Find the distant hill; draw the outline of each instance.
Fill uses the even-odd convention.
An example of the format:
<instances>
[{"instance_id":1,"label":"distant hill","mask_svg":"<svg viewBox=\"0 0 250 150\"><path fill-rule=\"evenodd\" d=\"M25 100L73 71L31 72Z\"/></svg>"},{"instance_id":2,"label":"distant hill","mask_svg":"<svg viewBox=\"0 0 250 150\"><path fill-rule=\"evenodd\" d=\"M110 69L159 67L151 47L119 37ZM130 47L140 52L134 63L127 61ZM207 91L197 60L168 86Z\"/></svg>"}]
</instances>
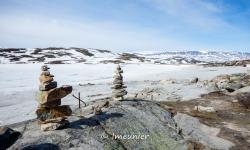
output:
<instances>
[{"instance_id":1,"label":"distant hill","mask_svg":"<svg viewBox=\"0 0 250 150\"><path fill-rule=\"evenodd\" d=\"M83 63L97 64L95 63L142 63L165 64L199 64L216 63L220 63L228 61L242 60L246 60L250 59L250 53L244 52L245 53L237 52L220 52L212 51L208 52L200 51L191 51L163 52L139 53L141 52L133 53L132 52L126 53L117 53L106 50L87 48L79 48L73 47L69 48L55 47L50 47L46 48L35 48L31 49L23 48L0 48L0 63L2 64L15 63L37 63L60 64Z\"/></svg>"}]
</instances>

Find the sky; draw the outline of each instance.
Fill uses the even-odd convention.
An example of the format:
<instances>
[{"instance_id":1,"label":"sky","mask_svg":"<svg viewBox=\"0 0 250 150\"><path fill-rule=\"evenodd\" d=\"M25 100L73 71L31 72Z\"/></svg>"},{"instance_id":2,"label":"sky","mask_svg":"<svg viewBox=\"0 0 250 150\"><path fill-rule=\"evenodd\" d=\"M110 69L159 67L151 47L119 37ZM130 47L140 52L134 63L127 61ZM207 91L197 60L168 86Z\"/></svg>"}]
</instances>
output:
<instances>
[{"instance_id":1,"label":"sky","mask_svg":"<svg viewBox=\"0 0 250 150\"><path fill-rule=\"evenodd\" d=\"M22 47L26 48L47 47L53 46L60 47L77 47L107 49L117 51L131 51L135 50L148 51L177 51L181 50L228 51L250 51L250 0L0 0L0 47Z\"/></svg>"}]
</instances>

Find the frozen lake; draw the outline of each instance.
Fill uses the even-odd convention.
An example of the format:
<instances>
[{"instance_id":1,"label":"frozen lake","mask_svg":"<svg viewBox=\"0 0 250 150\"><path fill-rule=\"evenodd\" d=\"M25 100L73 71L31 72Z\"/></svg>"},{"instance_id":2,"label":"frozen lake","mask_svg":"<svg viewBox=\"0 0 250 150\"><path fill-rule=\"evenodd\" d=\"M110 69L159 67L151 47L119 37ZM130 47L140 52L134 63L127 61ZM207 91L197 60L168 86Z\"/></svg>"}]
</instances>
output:
<instances>
[{"instance_id":1,"label":"frozen lake","mask_svg":"<svg viewBox=\"0 0 250 150\"><path fill-rule=\"evenodd\" d=\"M40 74L40 66L43 64L0 64L0 125L9 124L33 118L35 118L35 110L37 106L36 93L38 90L39 83L38 79ZM246 72L248 68L240 67L211 67L205 68L201 66L189 65L166 65L144 64L122 64L121 66L124 71L124 80L128 86L128 92L131 93L146 87L150 85L143 84L137 85L136 83L141 81L150 80L175 79L181 80L184 79L191 79L198 76L201 80L210 79L220 74L228 74ZM54 80L58 82L58 85L73 85L74 89L73 94L79 91L82 93L84 100L92 100L90 95L101 94L109 97L111 92L110 86L116 65L112 64L64 64L62 65L50 65L51 69L51 74L55 75ZM63 102L64 104L77 105L76 101L70 100L73 96L67 96ZM78 84L86 84L88 83L94 83L94 86L78 86Z\"/></svg>"}]
</instances>

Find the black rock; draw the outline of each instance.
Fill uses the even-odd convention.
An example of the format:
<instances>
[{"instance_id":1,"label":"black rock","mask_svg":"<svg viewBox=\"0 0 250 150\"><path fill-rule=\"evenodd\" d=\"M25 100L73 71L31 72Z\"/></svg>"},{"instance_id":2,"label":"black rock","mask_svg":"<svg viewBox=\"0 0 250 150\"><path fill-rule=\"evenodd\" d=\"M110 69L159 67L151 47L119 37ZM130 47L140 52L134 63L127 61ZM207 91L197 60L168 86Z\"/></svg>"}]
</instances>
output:
<instances>
[{"instance_id":1,"label":"black rock","mask_svg":"<svg viewBox=\"0 0 250 150\"><path fill-rule=\"evenodd\" d=\"M12 130L12 129L5 127L0 127L0 150L4 150L8 148L17 141L17 140L21 134L20 132Z\"/></svg>"}]
</instances>

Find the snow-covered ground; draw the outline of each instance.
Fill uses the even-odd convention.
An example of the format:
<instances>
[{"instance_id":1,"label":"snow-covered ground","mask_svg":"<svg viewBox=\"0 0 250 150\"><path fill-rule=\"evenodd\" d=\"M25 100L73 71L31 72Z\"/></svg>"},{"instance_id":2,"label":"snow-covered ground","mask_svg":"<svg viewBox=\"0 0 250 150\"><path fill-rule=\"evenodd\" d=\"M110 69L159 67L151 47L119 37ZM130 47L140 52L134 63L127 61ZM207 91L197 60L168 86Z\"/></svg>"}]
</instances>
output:
<instances>
[{"instance_id":1,"label":"snow-covered ground","mask_svg":"<svg viewBox=\"0 0 250 150\"><path fill-rule=\"evenodd\" d=\"M4 125L18 122L30 119L35 118L35 111L37 106L36 95L38 90L40 69L41 64L0 64L0 125ZM170 79L183 80L189 80L195 77L199 77L202 80L211 79L220 74L226 74L247 72L248 67L209 67L205 68L201 66L193 65L160 65L143 63L145 64L122 64L121 66L124 71L124 80L128 87L128 91L130 95L143 89L152 86L146 81L166 80ZM82 98L87 101L97 98L95 95L110 96L111 93L110 86L116 65L114 64L83 64L79 63L77 64L72 64L50 65L51 69L51 73L55 75L55 81L57 81L59 85L73 85L74 89L73 93L81 92ZM195 92L200 89L192 90L183 86L179 86L181 95L188 97L191 97L185 93L190 93ZM63 100L63 104L77 105L77 101L70 95ZM79 84L83 85L88 83L94 83L95 85L78 86ZM176 87L172 88L176 90Z\"/></svg>"},{"instance_id":2,"label":"snow-covered ground","mask_svg":"<svg viewBox=\"0 0 250 150\"><path fill-rule=\"evenodd\" d=\"M95 49L89 48L62 48L50 47L48 48L35 48L31 49L21 48L0 48L0 64L6 64L35 63L40 63L42 62L52 64L61 64L84 63L88 64L111 63L115 62L136 63L141 63L164 64L196 64L216 62L221 62L237 60L245 60L250 59L250 53L246 52L234 52L212 51L174 51L158 52L160 51L142 52L139 51L135 52L129 52L125 53L119 52L119 53L106 50Z\"/></svg>"}]
</instances>

